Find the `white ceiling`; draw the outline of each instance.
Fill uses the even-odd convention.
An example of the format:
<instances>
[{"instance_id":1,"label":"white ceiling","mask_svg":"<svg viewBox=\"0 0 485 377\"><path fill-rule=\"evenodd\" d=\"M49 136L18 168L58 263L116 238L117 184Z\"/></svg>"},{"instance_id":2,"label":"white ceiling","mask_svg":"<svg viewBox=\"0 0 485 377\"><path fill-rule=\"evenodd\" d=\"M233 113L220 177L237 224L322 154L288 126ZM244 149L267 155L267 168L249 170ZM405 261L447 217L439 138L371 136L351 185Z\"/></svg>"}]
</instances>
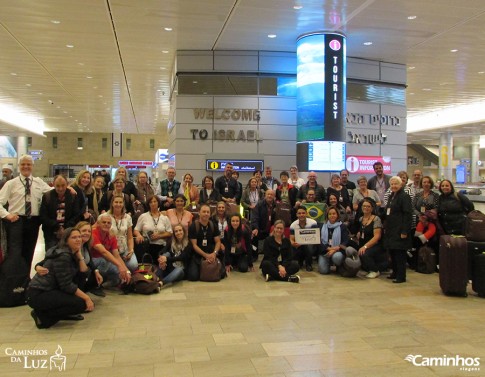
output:
<instances>
[{"instance_id":1,"label":"white ceiling","mask_svg":"<svg viewBox=\"0 0 485 377\"><path fill-rule=\"evenodd\" d=\"M46 131L85 132L165 133L169 107L168 101L170 76L176 51L186 49L295 51L295 41L299 35L316 30L339 30L347 34L347 56L375 59L408 65L407 105L409 115L485 98L485 0L342 0L338 1L292 0L0 0L0 113L4 113L4 105L14 106L19 113L44 121ZM471 135L485 133L485 122L473 129L460 129L456 137L467 143ZM3 123L0 127L0 134L16 135L19 131ZM418 133L409 136L409 142L434 143ZM426 137L439 136L438 132L426 132ZM267 34L276 34L277 38L269 39ZM294 5L303 5L302 9L294 9ZM363 42L373 42L367 47Z\"/></svg>"}]
</instances>

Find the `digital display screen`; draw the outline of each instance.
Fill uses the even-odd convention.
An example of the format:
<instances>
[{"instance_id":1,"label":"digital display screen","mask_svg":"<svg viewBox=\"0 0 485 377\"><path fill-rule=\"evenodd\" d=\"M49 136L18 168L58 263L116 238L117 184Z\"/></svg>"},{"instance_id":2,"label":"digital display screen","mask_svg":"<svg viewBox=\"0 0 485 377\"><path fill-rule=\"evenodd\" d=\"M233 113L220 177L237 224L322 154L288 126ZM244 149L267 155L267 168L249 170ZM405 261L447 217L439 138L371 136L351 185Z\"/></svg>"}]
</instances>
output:
<instances>
[{"instance_id":1,"label":"digital display screen","mask_svg":"<svg viewBox=\"0 0 485 377\"><path fill-rule=\"evenodd\" d=\"M297 156L298 168L303 171L338 171L345 169L346 155L346 146L345 142L333 141L307 141L309 142L297 143Z\"/></svg>"}]
</instances>

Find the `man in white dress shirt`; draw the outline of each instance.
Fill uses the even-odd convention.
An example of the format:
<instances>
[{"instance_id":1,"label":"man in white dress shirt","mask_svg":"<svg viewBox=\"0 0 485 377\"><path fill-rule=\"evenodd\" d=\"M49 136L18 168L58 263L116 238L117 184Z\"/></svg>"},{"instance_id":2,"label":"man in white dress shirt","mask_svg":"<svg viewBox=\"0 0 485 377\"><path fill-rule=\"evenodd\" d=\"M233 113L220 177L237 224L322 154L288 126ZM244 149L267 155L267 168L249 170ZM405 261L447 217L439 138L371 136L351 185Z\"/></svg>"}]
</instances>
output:
<instances>
[{"instance_id":1,"label":"man in white dress shirt","mask_svg":"<svg viewBox=\"0 0 485 377\"><path fill-rule=\"evenodd\" d=\"M33 158L29 155L22 155L19 160L19 176L6 182L0 192L0 216L3 220L7 231L7 250L10 258L18 253L23 257L30 268L37 241L40 223L39 211L42 197L44 193L52 189L49 185L40 178L32 176L33 164ZM8 210L4 207L8 204Z\"/></svg>"}]
</instances>

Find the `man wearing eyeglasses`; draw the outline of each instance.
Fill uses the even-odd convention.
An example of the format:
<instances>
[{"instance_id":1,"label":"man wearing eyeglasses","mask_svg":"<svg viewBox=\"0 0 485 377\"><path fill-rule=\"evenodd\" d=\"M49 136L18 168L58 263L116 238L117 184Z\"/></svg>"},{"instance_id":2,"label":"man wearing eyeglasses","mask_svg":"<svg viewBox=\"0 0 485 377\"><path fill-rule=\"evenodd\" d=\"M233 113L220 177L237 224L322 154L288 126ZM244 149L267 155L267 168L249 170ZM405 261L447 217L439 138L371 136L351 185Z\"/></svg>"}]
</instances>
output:
<instances>
[{"instance_id":1,"label":"man wearing eyeglasses","mask_svg":"<svg viewBox=\"0 0 485 377\"><path fill-rule=\"evenodd\" d=\"M423 176L422 171L418 169L416 169L413 173L412 182L408 184L408 186L414 194L415 195L420 192L422 191L421 180Z\"/></svg>"},{"instance_id":2,"label":"man wearing eyeglasses","mask_svg":"<svg viewBox=\"0 0 485 377\"><path fill-rule=\"evenodd\" d=\"M99 270L104 280L107 280L111 282L112 286L117 286L120 282L125 283L129 283L131 279L131 275L120 255L118 249L117 237L110 233L112 222L111 216L107 213L99 215L97 222L97 226L93 229L92 234L93 241L90 252L92 257L95 268Z\"/></svg>"},{"instance_id":3,"label":"man wearing eyeglasses","mask_svg":"<svg viewBox=\"0 0 485 377\"><path fill-rule=\"evenodd\" d=\"M6 227L8 258L13 263L17 263L17 257L19 253L22 256L30 268L36 245L41 221L39 215L42 195L52 189L49 185L40 178L32 177L33 166L34 162L32 156L28 155L22 155L19 160L19 177L7 181L0 192L0 216L3 220ZM8 204L8 210L4 207Z\"/></svg>"},{"instance_id":4,"label":"man wearing eyeglasses","mask_svg":"<svg viewBox=\"0 0 485 377\"><path fill-rule=\"evenodd\" d=\"M312 188L315 192L315 202L325 202L326 196L325 188L321 185L317 183L317 174L312 171L307 175L308 181L305 185L301 186L298 195L298 200L295 205L297 208L301 203L302 201L306 199L308 191Z\"/></svg>"}]
</instances>

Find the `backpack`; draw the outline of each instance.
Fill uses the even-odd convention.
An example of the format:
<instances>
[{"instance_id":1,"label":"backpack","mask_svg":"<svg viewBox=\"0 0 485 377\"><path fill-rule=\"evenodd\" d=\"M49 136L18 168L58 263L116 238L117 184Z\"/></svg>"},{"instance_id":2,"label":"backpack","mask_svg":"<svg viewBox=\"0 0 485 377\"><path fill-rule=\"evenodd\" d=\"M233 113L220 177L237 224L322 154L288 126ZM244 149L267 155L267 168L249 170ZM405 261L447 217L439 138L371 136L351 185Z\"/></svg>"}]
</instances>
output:
<instances>
[{"instance_id":1,"label":"backpack","mask_svg":"<svg viewBox=\"0 0 485 377\"><path fill-rule=\"evenodd\" d=\"M469 212L466 218L465 223L465 236L469 241L480 242L485 242L485 216L482 212L477 210L474 210Z\"/></svg>"},{"instance_id":2,"label":"backpack","mask_svg":"<svg viewBox=\"0 0 485 377\"><path fill-rule=\"evenodd\" d=\"M359 271L361 267L361 262L357 250L351 247L348 247L345 252L346 256L343 262L339 267L339 272L342 277L346 277L351 278L356 276Z\"/></svg>"},{"instance_id":3,"label":"backpack","mask_svg":"<svg viewBox=\"0 0 485 377\"><path fill-rule=\"evenodd\" d=\"M418 251L418 256L417 261L416 272L427 274L431 274L435 272L436 268L436 255L433 249L427 246L422 246Z\"/></svg>"}]
</instances>

